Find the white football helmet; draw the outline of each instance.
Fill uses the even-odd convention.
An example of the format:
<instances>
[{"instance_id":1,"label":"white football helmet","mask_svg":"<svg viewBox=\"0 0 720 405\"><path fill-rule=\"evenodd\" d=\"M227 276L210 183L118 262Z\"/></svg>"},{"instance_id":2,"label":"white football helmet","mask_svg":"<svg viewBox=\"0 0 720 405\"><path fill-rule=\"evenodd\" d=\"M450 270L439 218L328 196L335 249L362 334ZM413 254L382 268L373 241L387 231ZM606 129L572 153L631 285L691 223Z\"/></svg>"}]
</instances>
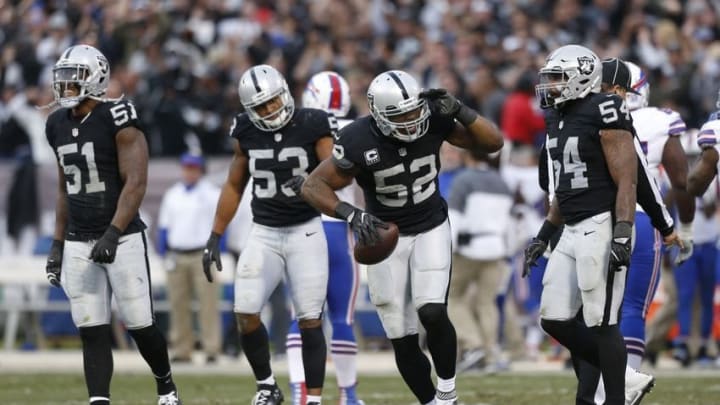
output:
<instances>
[{"instance_id":1,"label":"white football helmet","mask_svg":"<svg viewBox=\"0 0 720 405\"><path fill-rule=\"evenodd\" d=\"M53 68L53 82L52 86L55 102L64 108L73 108L86 98L102 101L107 101L103 97L106 93L110 77L110 66L105 56L97 49L88 45L75 45L65 50ZM78 88L78 95L67 98L64 93L67 86L74 86Z\"/></svg>"},{"instance_id":2,"label":"white football helmet","mask_svg":"<svg viewBox=\"0 0 720 405\"><path fill-rule=\"evenodd\" d=\"M342 76L335 72L329 71L324 71L316 74L311 77L306 86L302 96L302 106L306 108L311 108L320 109L331 113L340 118L345 117L348 113L351 107L350 92L348 83Z\"/></svg>"},{"instance_id":3,"label":"white football helmet","mask_svg":"<svg viewBox=\"0 0 720 405\"><path fill-rule=\"evenodd\" d=\"M599 93L601 89L602 71L601 63L596 54L586 47L575 45L567 45L557 49L548 56L544 65L539 71L539 83L536 87L536 93L540 101L541 108L560 107L565 101L583 98L591 93Z\"/></svg>"},{"instance_id":4,"label":"white football helmet","mask_svg":"<svg viewBox=\"0 0 720 405\"><path fill-rule=\"evenodd\" d=\"M626 97L626 104L629 110L631 111L646 107L648 106L649 93L650 89L649 83L645 74L640 67L633 63L628 61L625 61L631 75L631 88L638 93L627 92Z\"/></svg>"},{"instance_id":5,"label":"white football helmet","mask_svg":"<svg viewBox=\"0 0 720 405\"><path fill-rule=\"evenodd\" d=\"M265 64L250 67L241 77L238 86L238 91L241 103L247 112L252 123L259 129L265 131L275 131L286 125L292 118L295 106L286 81L282 74L273 67ZM280 97L282 107L264 116L260 116L254 109L276 97Z\"/></svg>"},{"instance_id":6,"label":"white football helmet","mask_svg":"<svg viewBox=\"0 0 720 405\"><path fill-rule=\"evenodd\" d=\"M418 82L406 72L398 70L392 70L382 73L374 78L369 87L367 93L370 112L378 127L384 135L393 137L405 142L411 142L423 136L429 128L430 109L425 99L418 97L422 90ZM405 115L410 115L410 117L403 119ZM415 112L414 116L408 114Z\"/></svg>"}]
</instances>

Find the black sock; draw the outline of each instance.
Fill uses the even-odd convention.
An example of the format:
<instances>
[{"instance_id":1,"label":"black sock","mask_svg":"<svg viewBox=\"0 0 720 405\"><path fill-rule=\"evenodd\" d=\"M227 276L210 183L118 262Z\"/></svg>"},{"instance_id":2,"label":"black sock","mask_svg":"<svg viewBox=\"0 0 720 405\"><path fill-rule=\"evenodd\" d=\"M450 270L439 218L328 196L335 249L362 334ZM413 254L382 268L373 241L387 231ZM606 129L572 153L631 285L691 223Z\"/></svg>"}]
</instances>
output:
<instances>
[{"instance_id":1,"label":"black sock","mask_svg":"<svg viewBox=\"0 0 720 405\"><path fill-rule=\"evenodd\" d=\"M455 376L455 371L457 351L457 339L455 329L448 316L445 304L427 304L418 309L419 317L427 333L427 343L436 371L438 377L445 379L449 379Z\"/></svg>"},{"instance_id":2,"label":"black sock","mask_svg":"<svg viewBox=\"0 0 720 405\"><path fill-rule=\"evenodd\" d=\"M324 380L327 354L326 342L321 326L310 328L301 328L300 331L302 342L302 356L304 365L305 377L305 381L307 389L322 388Z\"/></svg>"},{"instance_id":3,"label":"black sock","mask_svg":"<svg viewBox=\"0 0 720 405\"><path fill-rule=\"evenodd\" d=\"M90 327L80 327L79 331L82 343L84 374L89 397L100 397L92 403L95 404L103 404L103 400L107 399L105 404L109 404L110 392L110 386L113 370L113 360L111 348L111 330L110 325L99 325Z\"/></svg>"},{"instance_id":4,"label":"black sock","mask_svg":"<svg viewBox=\"0 0 720 405\"><path fill-rule=\"evenodd\" d=\"M246 357L252 369L257 381L265 380L272 375L269 349L268 334L264 325L261 322L259 327L253 331L246 334L241 334L241 344Z\"/></svg>"},{"instance_id":5,"label":"black sock","mask_svg":"<svg viewBox=\"0 0 720 405\"><path fill-rule=\"evenodd\" d=\"M599 367L602 374L605 389L606 399L605 404L610 405L619 404L623 405L625 400L624 394L625 388L625 372L627 360L627 353L622 335L617 325L604 325L590 328L596 337L599 353L603 353L599 358Z\"/></svg>"},{"instance_id":6,"label":"black sock","mask_svg":"<svg viewBox=\"0 0 720 405\"><path fill-rule=\"evenodd\" d=\"M595 400L594 400L601 374L599 369L577 356L573 356L572 359L573 367L578 381L578 385L576 395L576 405L595 405Z\"/></svg>"},{"instance_id":7,"label":"black sock","mask_svg":"<svg viewBox=\"0 0 720 405\"><path fill-rule=\"evenodd\" d=\"M394 350L396 364L403 379L421 404L426 404L434 400L435 394L435 388L431 376L431 366L428 358L424 355L419 346L418 333L400 338L391 340Z\"/></svg>"},{"instance_id":8,"label":"black sock","mask_svg":"<svg viewBox=\"0 0 720 405\"><path fill-rule=\"evenodd\" d=\"M572 355L584 360L594 366L599 368L598 348L596 340L596 335L590 331L590 329L583 324L575 320L560 321L541 319L541 326L548 334L554 338L570 351Z\"/></svg>"},{"instance_id":9,"label":"black sock","mask_svg":"<svg viewBox=\"0 0 720 405\"><path fill-rule=\"evenodd\" d=\"M153 324L147 327L139 329L129 330L129 332L136 344L141 355L150 367L155 378L157 391L158 395L164 395L177 390L172 378L166 340L155 324Z\"/></svg>"}]
</instances>

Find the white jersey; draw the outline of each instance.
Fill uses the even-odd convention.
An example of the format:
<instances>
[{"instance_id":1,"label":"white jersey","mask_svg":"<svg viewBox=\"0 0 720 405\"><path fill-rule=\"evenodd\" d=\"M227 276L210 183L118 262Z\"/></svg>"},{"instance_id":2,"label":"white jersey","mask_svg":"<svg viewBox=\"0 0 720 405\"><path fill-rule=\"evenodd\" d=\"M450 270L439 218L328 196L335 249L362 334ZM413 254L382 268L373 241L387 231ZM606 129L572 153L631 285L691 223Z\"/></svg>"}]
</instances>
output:
<instances>
[{"instance_id":1,"label":"white jersey","mask_svg":"<svg viewBox=\"0 0 720 405\"><path fill-rule=\"evenodd\" d=\"M646 107L632 111L633 125L638 136L641 147L647 159L647 164L650 173L657 183L661 184L662 180L660 170L664 148L669 136L679 136L686 130L686 126L680 115L675 111L668 109L661 109L654 107Z\"/></svg>"},{"instance_id":2,"label":"white jersey","mask_svg":"<svg viewBox=\"0 0 720 405\"><path fill-rule=\"evenodd\" d=\"M353 180L353 183L339 190L336 190L336 194L340 200L355 205L355 183ZM339 130L353 121L349 119L337 119L338 129ZM323 214L322 215L322 221L341 221L343 220Z\"/></svg>"},{"instance_id":3,"label":"white jersey","mask_svg":"<svg viewBox=\"0 0 720 405\"><path fill-rule=\"evenodd\" d=\"M714 119L706 122L701 128L697 136L698 143L702 142L707 144L709 140L714 139L714 146L720 153L720 119ZM720 160L718 163L718 169L720 169Z\"/></svg>"}]
</instances>

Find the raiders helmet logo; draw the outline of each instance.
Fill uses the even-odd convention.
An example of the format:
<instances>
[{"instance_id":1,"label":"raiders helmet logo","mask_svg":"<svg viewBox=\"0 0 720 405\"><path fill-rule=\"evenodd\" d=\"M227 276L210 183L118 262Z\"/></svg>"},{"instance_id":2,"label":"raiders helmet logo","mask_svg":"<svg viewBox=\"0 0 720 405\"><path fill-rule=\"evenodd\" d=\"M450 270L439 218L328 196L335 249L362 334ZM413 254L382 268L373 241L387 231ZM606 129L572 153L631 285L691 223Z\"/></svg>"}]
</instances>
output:
<instances>
[{"instance_id":1,"label":"raiders helmet logo","mask_svg":"<svg viewBox=\"0 0 720 405\"><path fill-rule=\"evenodd\" d=\"M592 57L587 56L577 57L578 63L578 69L582 75L587 75L591 74L594 70L594 61Z\"/></svg>"}]
</instances>

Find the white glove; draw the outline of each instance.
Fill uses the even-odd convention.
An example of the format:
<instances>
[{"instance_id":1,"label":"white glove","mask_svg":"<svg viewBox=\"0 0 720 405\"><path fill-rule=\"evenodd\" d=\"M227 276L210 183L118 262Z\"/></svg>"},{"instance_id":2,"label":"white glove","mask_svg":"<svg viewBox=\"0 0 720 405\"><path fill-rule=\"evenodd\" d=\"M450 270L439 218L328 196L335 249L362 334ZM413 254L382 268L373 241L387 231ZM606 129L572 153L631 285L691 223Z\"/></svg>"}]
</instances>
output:
<instances>
[{"instance_id":1,"label":"white glove","mask_svg":"<svg viewBox=\"0 0 720 405\"><path fill-rule=\"evenodd\" d=\"M693 252L693 234L692 223L685 224L681 222L678 229L678 236L682 243L683 247L679 249L679 251L675 261L675 265L680 265L686 261L692 256Z\"/></svg>"}]
</instances>

